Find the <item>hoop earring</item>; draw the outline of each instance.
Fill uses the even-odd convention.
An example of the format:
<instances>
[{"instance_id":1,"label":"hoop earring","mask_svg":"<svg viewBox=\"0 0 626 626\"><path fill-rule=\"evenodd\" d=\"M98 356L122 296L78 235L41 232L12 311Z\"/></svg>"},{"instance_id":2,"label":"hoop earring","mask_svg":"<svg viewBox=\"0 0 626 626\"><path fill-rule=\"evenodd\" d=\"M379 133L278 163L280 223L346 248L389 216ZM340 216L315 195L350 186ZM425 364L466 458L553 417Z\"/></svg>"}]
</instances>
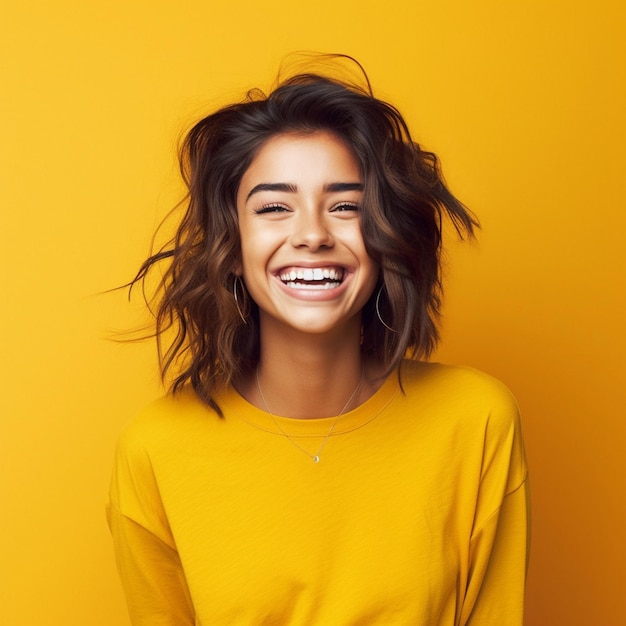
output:
<instances>
[{"instance_id":1,"label":"hoop earring","mask_svg":"<svg viewBox=\"0 0 626 626\"><path fill-rule=\"evenodd\" d=\"M245 288L242 280L240 276L235 275L233 283L233 295L236 307L240 317L245 325L247 321L240 307L239 303L239 299L237 293L237 286L238 282L241 286L242 295L245 295Z\"/></svg>"},{"instance_id":2,"label":"hoop earring","mask_svg":"<svg viewBox=\"0 0 626 626\"><path fill-rule=\"evenodd\" d=\"M381 285L378 291L375 302L375 308L377 316L382 325L390 331L395 333L396 331L387 324L382 318L380 311L380 297L383 289L383 285Z\"/></svg>"}]
</instances>

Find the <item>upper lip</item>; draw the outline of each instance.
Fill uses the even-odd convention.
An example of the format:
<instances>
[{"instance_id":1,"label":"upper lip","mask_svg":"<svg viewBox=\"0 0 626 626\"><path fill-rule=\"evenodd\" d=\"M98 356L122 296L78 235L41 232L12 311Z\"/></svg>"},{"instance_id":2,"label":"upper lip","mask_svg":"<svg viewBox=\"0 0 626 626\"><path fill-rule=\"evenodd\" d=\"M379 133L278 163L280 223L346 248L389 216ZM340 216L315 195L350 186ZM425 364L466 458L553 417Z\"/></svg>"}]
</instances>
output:
<instances>
[{"instance_id":1,"label":"upper lip","mask_svg":"<svg viewBox=\"0 0 626 626\"><path fill-rule=\"evenodd\" d=\"M297 261L299 262L285 263L272 272L276 275L279 275L284 272L294 269L296 270L301 269L331 269L340 270L345 272L348 271L348 267L344 264L330 261L326 262L315 262Z\"/></svg>"}]
</instances>

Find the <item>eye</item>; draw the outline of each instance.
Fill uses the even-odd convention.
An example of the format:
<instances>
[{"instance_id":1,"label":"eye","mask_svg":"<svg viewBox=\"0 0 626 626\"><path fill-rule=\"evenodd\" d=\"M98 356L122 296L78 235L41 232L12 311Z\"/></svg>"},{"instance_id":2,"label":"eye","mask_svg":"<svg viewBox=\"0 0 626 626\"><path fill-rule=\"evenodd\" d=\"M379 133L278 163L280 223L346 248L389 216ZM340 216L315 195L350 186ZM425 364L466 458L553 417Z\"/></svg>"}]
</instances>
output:
<instances>
[{"instance_id":1,"label":"eye","mask_svg":"<svg viewBox=\"0 0 626 626\"><path fill-rule=\"evenodd\" d=\"M278 213L287 212L289 209L285 206L281 204L273 203L272 204L268 204L254 210L254 214L259 214Z\"/></svg>"},{"instance_id":2,"label":"eye","mask_svg":"<svg viewBox=\"0 0 626 626\"><path fill-rule=\"evenodd\" d=\"M331 212L338 212L359 211L359 205L354 202L343 202L339 203L331 208Z\"/></svg>"}]
</instances>

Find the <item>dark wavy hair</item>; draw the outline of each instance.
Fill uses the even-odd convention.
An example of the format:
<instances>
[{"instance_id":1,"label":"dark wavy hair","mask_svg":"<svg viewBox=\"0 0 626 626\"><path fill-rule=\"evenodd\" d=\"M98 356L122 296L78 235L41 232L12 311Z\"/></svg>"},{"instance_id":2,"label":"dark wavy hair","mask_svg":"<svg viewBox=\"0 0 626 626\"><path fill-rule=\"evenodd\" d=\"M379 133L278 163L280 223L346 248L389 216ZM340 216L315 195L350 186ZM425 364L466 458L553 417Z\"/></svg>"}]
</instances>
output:
<instances>
[{"instance_id":1,"label":"dark wavy hair","mask_svg":"<svg viewBox=\"0 0 626 626\"><path fill-rule=\"evenodd\" d=\"M223 108L199 121L186 135L180 151L181 170L188 189L186 211L174 238L144 262L130 287L145 280L154 266L168 262L159 286L155 315L157 340L162 377L176 369L170 390L175 392L190 383L200 398L222 415L214 399L215 391L254 371L259 359L259 320L257 306L235 282L235 271L241 255L236 200L240 180L264 142L280 133L329 131L349 145L359 164L364 186L360 215L362 233L367 252L380 268L379 284L362 311L362 355L382 363L388 376L405 356L428 357L437 343L442 291L440 259L443 217L449 217L460 236L472 236L478 224L472 214L451 194L443 180L436 154L421 149L412 139L406 123L396 108L374 97L366 77L366 88L320 74L302 73L282 81L267 95L258 90L249 91L244 101ZM243 321L238 306L247 312Z\"/></svg>"}]
</instances>

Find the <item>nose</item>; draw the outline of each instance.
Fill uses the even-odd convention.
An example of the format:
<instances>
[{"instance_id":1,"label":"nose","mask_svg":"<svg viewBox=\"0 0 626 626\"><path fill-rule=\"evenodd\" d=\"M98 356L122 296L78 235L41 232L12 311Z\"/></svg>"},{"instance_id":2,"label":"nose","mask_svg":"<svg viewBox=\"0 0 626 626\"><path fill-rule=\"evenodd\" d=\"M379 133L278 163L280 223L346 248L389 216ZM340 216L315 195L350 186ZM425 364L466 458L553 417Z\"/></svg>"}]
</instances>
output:
<instances>
[{"instance_id":1,"label":"nose","mask_svg":"<svg viewBox=\"0 0 626 626\"><path fill-rule=\"evenodd\" d=\"M299 211L293 222L293 231L291 237L291 244L295 247L305 247L313 250L317 250L321 248L328 248L334 246L334 240L325 219L324 215L317 211L305 211Z\"/></svg>"}]
</instances>

